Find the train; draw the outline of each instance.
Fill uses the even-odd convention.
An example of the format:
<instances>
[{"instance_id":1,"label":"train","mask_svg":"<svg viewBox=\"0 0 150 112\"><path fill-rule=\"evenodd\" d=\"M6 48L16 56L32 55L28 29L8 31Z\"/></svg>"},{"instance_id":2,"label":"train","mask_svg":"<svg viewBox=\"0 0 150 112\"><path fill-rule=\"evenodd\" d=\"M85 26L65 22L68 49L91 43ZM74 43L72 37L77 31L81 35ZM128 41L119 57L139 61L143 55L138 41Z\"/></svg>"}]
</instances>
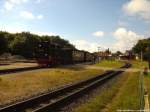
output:
<instances>
[{"instance_id":1,"label":"train","mask_svg":"<svg viewBox=\"0 0 150 112\"><path fill-rule=\"evenodd\" d=\"M94 62L96 58L97 57L93 54L87 51L80 50L73 48L61 47L63 46L56 44L58 43L53 43L49 41L43 41L39 43L36 49L36 52L35 52L37 63L40 65L38 66L46 67L50 67L58 65L73 64L87 62L91 62L95 63Z\"/></svg>"}]
</instances>

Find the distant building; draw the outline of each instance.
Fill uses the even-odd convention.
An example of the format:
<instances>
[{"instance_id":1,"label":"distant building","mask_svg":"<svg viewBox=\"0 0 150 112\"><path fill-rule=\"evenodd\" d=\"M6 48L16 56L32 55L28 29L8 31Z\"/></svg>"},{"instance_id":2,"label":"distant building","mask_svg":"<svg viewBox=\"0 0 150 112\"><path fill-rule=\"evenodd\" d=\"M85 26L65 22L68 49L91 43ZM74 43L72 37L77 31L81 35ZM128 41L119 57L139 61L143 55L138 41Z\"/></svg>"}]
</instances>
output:
<instances>
[{"instance_id":1,"label":"distant building","mask_svg":"<svg viewBox=\"0 0 150 112\"><path fill-rule=\"evenodd\" d=\"M140 58L138 54L135 54L135 59L137 60L141 59Z\"/></svg>"},{"instance_id":2,"label":"distant building","mask_svg":"<svg viewBox=\"0 0 150 112\"><path fill-rule=\"evenodd\" d=\"M123 54L119 56L121 60L122 58L123 60L126 59L124 60L129 59L127 60L136 59L137 58L135 54L134 55L133 51L129 50L125 50L127 51Z\"/></svg>"},{"instance_id":3,"label":"distant building","mask_svg":"<svg viewBox=\"0 0 150 112\"><path fill-rule=\"evenodd\" d=\"M100 51L101 52L96 52L94 53L97 57L98 60L107 59L111 59L112 55L110 52Z\"/></svg>"}]
</instances>

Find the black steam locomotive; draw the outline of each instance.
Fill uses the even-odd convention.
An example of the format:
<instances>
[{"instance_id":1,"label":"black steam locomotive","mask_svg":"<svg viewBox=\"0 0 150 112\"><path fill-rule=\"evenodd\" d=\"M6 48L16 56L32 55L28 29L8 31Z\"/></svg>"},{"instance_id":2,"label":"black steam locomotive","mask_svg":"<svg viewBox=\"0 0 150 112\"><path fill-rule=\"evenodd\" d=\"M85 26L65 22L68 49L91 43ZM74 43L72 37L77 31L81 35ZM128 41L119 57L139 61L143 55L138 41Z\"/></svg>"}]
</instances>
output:
<instances>
[{"instance_id":1,"label":"black steam locomotive","mask_svg":"<svg viewBox=\"0 0 150 112\"><path fill-rule=\"evenodd\" d=\"M91 62L95 60L95 56L92 54L86 51L83 51L72 48L68 48L62 47L59 45L55 43L53 43L49 41L43 41L45 42L40 42L37 48L36 49L36 59L38 64L43 67L49 67L62 64L70 64L86 62Z\"/></svg>"}]
</instances>

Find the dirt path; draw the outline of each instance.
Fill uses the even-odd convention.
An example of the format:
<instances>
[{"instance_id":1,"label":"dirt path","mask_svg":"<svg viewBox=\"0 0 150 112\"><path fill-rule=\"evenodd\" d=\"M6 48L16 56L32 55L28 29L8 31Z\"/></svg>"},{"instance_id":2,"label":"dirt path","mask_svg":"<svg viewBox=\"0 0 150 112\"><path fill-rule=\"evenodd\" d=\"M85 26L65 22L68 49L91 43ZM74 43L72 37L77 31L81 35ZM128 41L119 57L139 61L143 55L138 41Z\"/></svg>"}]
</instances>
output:
<instances>
[{"instance_id":1,"label":"dirt path","mask_svg":"<svg viewBox=\"0 0 150 112\"><path fill-rule=\"evenodd\" d=\"M88 69L97 69L106 71L107 70L114 70L114 68L108 67L100 67L92 65L83 65ZM138 72L142 70L140 69L132 68L126 69L128 70L124 69L117 69L116 67L116 71L118 71L122 70L128 72Z\"/></svg>"},{"instance_id":2,"label":"dirt path","mask_svg":"<svg viewBox=\"0 0 150 112\"><path fill-rule=\"evenodd\" d=\"M17 63L13 63L9 65L0 66L0 70L7 69L12 69L19 68L28 67L32 67L37 66L37 63L25 63L19 62Z\"/></svg>"}]
</instances>

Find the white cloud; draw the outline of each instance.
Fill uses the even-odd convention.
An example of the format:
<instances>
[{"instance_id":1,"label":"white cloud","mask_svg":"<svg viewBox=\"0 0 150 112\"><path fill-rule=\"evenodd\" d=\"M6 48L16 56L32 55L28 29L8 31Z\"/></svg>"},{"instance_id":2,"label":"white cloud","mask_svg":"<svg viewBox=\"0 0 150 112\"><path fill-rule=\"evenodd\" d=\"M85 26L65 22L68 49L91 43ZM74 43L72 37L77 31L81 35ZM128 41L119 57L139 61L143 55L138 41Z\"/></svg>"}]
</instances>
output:
<instances>
[{"instance_id":1,"label":"white cloud","mask_svg":"<svg viewBox=\"0 0 150 112\"><path fill-rule=\"evenodd\" d=\"M37 16L36 16L32 13L28 11L21 11L20 13L21 14L19 15L25 19L33 20L34 19L39 19L40 20L44 18L44 16L40 14Z\"/></svg>"},{"instance_id":2,"label":"white cloud","mask_svg":"<svg viewBox=\"0 0 150 112\"><path fill-rule=\"evenodd\" d=\"M21 11L20 14L20 16L26 19L32 19L30 20L35 19L35 17L31 12L25 11Z\"/></svg>"},{"instance_id":3,"label":"white cloud","mask_svg":"<svg viewBox=\"0 0 150 112\"><path fill-rule=\"evenodd\" d=\"M12 10L19 5L29 2L29 0L6 0L4 3L4 5L2 9L0 9L1 14L2 13L5 13L5 11L11 11ZM40 20L44 18L45 17L41 14L35 15L31 12L27 11L20 11L19 15L24 18L27 19L31 20L36 19ZM36 0L36 2L40 3L42 1L40 0Z\"/></svg>"},{"instance_id":4,"label":"white cloud","mask_svg":"<svg viewBox=\"0 0 150 112\"><path fill-rule=\"evenodd\" d=\"M17 22L9 24L5 24L1 22L0 23L0 31L6 31L12 33L17 33L26 32L30 32L34 34L41 35L39 36L46 35L50 35L48 36L54 35L55 36L59 34L52 32L40 31L33 29L29 29L28 25L19 23Z\"/></svg>"},{"instance_id":5,"label":"white cloud","mask_svg":"<svg viewBox=\"0 0 150 112\"><path fill-rule=\"evenodd\" d=\"M123 10L129 15L138 16L143 19L147 21L150 21L150 0L130 0L130 1L123 5Z\"/></svg>"},{"instance_id":6,"label":"white cloud","mask_svg":"<svg viewBox=\"0 0 150 112\"><path fill-rule=\"evenodd\" d=\"M90 52L94 52L98 51L98 47L101 47L101 51L102 50L106 49L106 47L102 45L97 44L99 43L96 43L92 42L94 43L84 40L74 40L76 41L71 41L72 44L75 45L76 48L80 50L85 50Z\"/></svg>"},{"instance_id":7,"label":"white cloud","mask_svg":"<svg viewBox=\"0 0 150 112\"><path fill-rule=\"evenodd\" d=\"M88 51L93 52L97 50L98 44L96 43L92 43L85 40L75 40L77 41L73 41L72 44L75 45L76 48L80 50L84 50Z\"/></svg>"},{"instance_id":8,"label":"white cloud","mask_svg":"<svg viewBox=\"0 0 150 112\"><path fill-rule=\"evenodd\" d=\"M4 7L4 10L9 11L10 11L14 8L19 5L21 5L30 1L34 1L36 3L41 3L42 0L5 0L3 7Z\"/></svg>"},{"instance_id":9,"label":"white cloud","mask_svg":"<svg viewBox=\"0 0 150 112\"><path fill-rule=\"evenodd\" d=\"M36 3L40 3L42 1L40 0L36 0Z\"/></svg>"},{"instance_id":10,"label":"white cloud","mask_svg":"<svg viewBox=\"0 0 150 112\"><path fill-rule=\"evenodd\" d=\"M17 4L24 3L28 2L28 0L6 0L14 4Z\"/></svg>"},{"instance_id":11,"label":"white cloud","mask_svg":"<svg viewBox=\"0 0 150 112\"><path fill-rule=\"evenodd\" d=\"M30 31L25 28L24 27L26 26L19 24L15 26L15 29L13 24L13 26L1 26L0 29L2 31L6 31L11 33L15 33L28 32L29 31L31 33L36 34L40 36L46 35L50 36L54 36L58 35L58 34L51 32L44 32L36 31L34 30Z\"/></svg>"},{"instance_id":12,"label":"white cloud","mask_svg":"<svg viewBox=\"0 0 150 112\"><path fill-rule=\"evenodd\" d=\"M13 4L12 4L9 2L5 2L4 6L6 10L11 10L13 8Z\"/></svg>"},{"instance_id":13,"label":"white cloud","mask_svg":"<svg viewBox=\"0 0 150 112\"><path fill-rule=\"evenodd\" d=\"M84 50L92 52L98 51L98 47L102 48L99 50L103 51L109 48L110 50L111 48L112 52L118 51L119 50L123 52L127 50L129 50L136 44L139 39L143 39L145 37L143 36L138 34L130 30L127 30L127 29L123 27L119 27L114 33L113 31L113 36L115 40L115 42L111 43L110 43L103 45L103 43L97 44L99 43L93 42L92 42L84 40L76 40L71 42L77 49Z\"/></svg>"},{"instance_id":14,"label":"white cloud","mask_svg":"<svg viewBox=\"0 0 150 112\"><path fill-rule=\"evenodd\" d=\"M119 20L118 23L119 26L122 27L128 26L128 23L124 21Z\"/></svg>"},{"instance_id":15,"label":"white cloud","mask_svg":"<svg viewBox=\"0 0 150 112\"><path fill-rule=\"evenodd\" d=\"M7 25L9 24L6 24L0 23L0 30L2 31L6 31L11 33L15 33L19 32L17 33L24 31L26 30L24 30L26 26L22 24L18 23L14 23Z\"/></svg>"},{"instance_id":16,"label":"white cloud","mask_svg":"<svg viewBox=\"0 0 150 112\"><path fill-rule=\"evenodd\" d=\"M135 32L129 30L128 32L127 29L126 29L122 27L118 28L113 34L113 35L116 40L116 42L117 43L113 44L112 49L116 51L118 50L123 51L131 49L137 42L138 40L143 38L144 36L136 34Z\"/></svg>"},{"instance_id":17,"label":"white cloud","mask_svg":"<svg viewBox=\"0 0 150 112\"><path fill-rule=\"evenodd\" d=\"M40 15L37 16L37 19L41 20L42 18L43 20L44 16L40 14Z\"/></svg>"},{"instance_id":18,"label":"white cloud","mask_svg":"<svg viewBox=\"0 0 150 112\"><path fill-rule=\"evenodd\" d=\"M4 4L4 6L5 10L10 11L11 10L17 5L28 2L28 0L6 0Z\"/></svg>"},{"instance_id":19,"label":"white cloud","mask_svg":"<svg viewBox=\"0 0 150 112\"><path fill-rule=\"evenodd\" d=\"M104 32L100 31L96 31L98 32L95 32L94 31L93 36L98 37L103 37L104 36Z\"/></svg>"},{"instance_id":20,"label":"white cloud","mask_svg":"<svg viewBox=\"0 0 150 112\"><path fill-rule=\"evenodd\" d=\"M35 31L31 31L31 33L36 34L40 36L46 35L51 36L57 36L58 34L50 32L43 32Z\"/></svg>"}]
</instances>

